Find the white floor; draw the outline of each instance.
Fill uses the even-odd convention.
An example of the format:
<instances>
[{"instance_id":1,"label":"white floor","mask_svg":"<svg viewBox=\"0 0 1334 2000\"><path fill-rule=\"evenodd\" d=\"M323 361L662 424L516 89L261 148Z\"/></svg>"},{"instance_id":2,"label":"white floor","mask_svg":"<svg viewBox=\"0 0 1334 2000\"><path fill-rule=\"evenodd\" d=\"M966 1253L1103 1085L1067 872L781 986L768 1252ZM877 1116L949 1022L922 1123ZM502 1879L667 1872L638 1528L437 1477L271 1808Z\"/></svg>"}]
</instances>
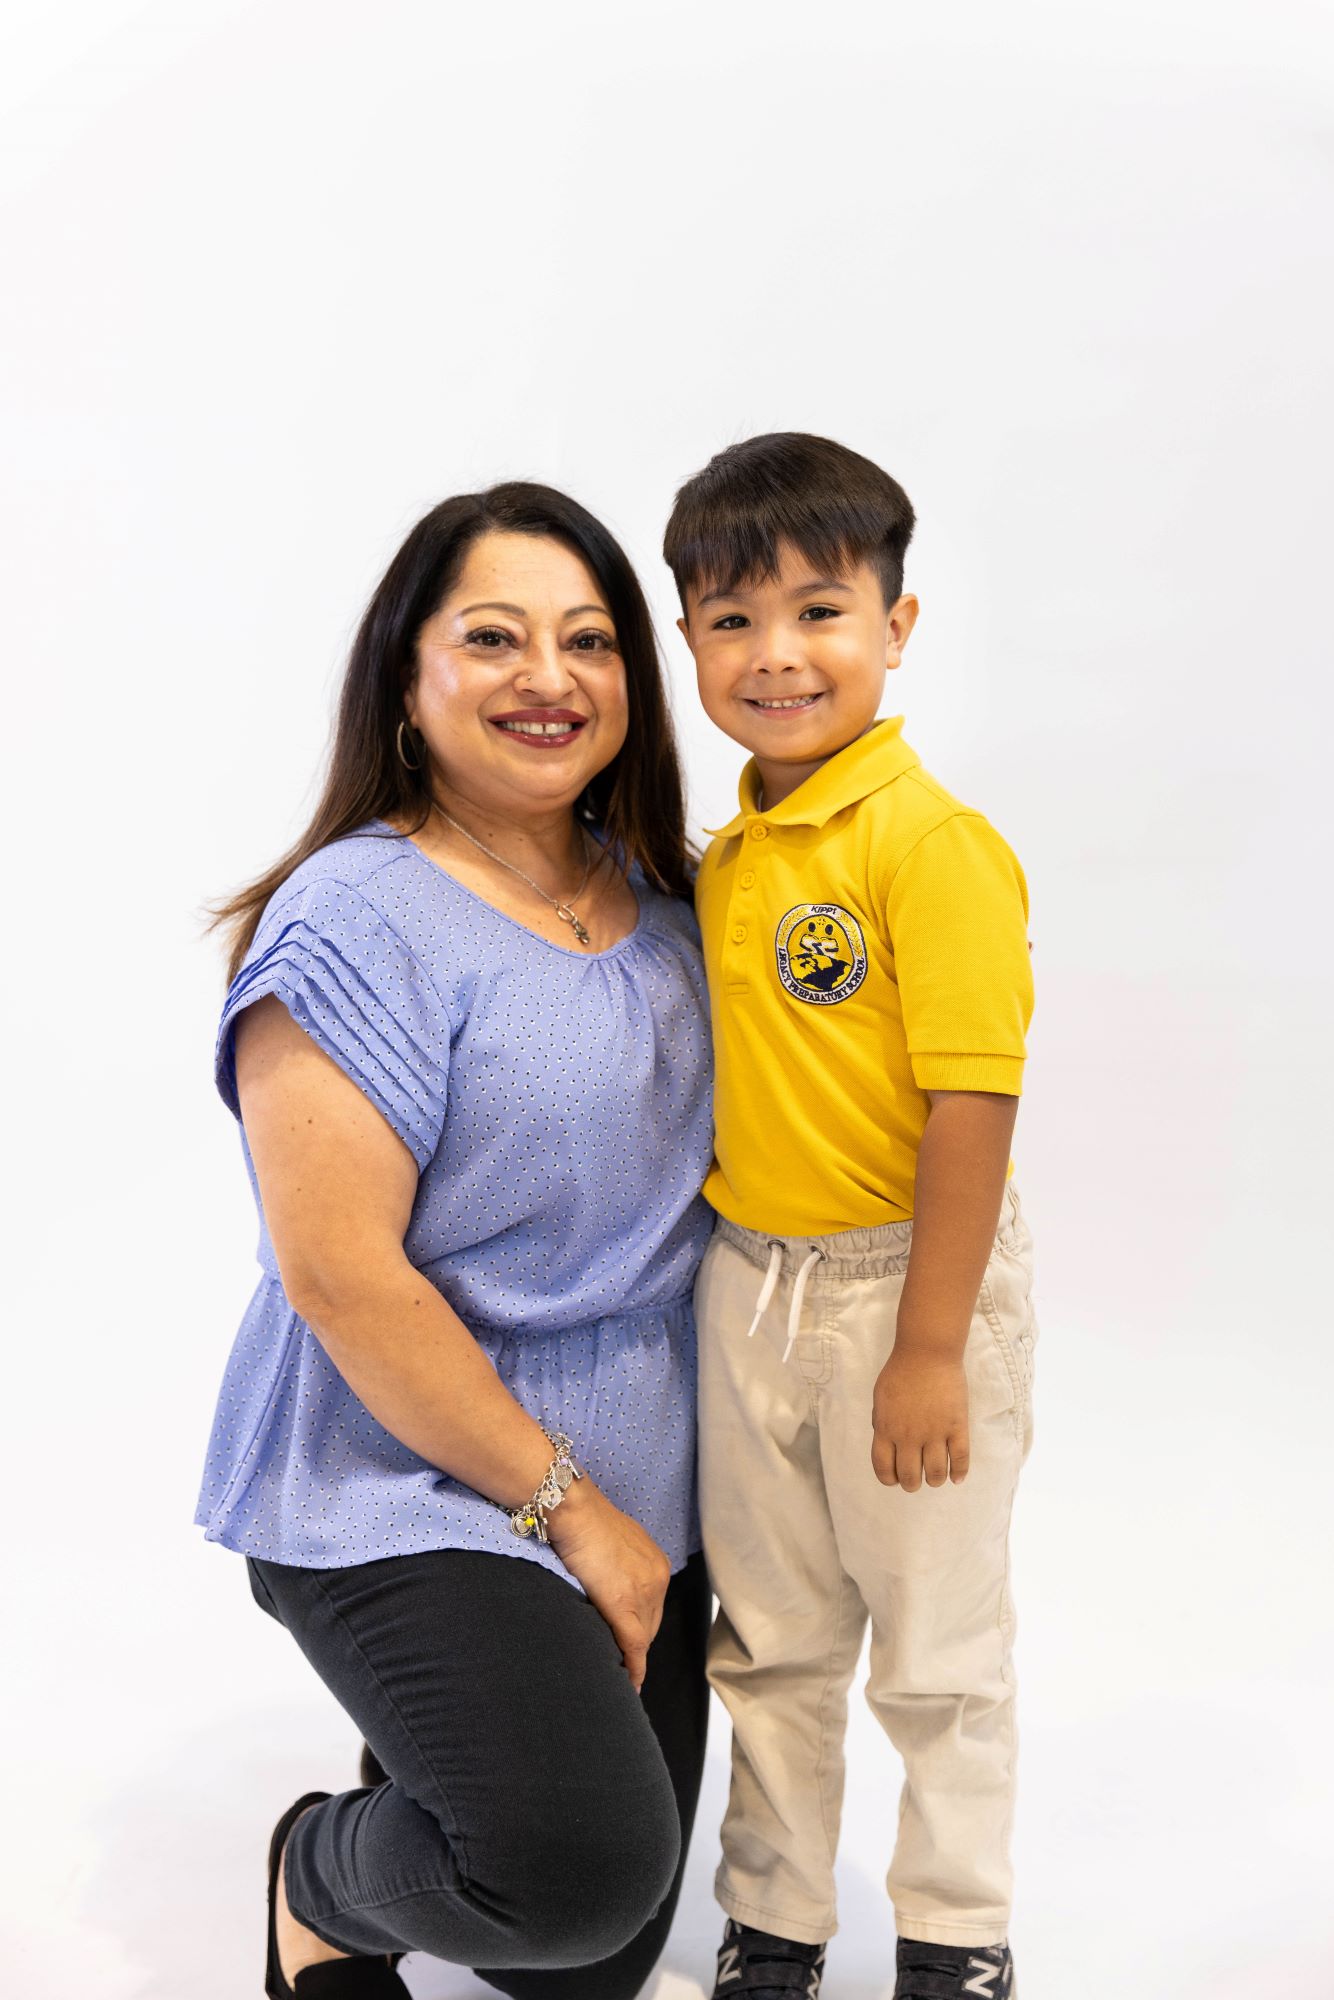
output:
<instances>
[{"instance_id":1,"label":"white floor","mask_svg":"<svg viewBox=\"0 0 1334 2000\"><path fill-rule=\"evenodd\" d=\"M1273 1771L1301 1763L1310 1714L1280 1689L1234 1701L1127 1703L1120 1712L1062 1726L1030 1721L1026 1736L1024 1804L1018 1848L1022 1890L1013 1932L1024 2000L1264 2000L1294 1992L1320 2000L1334 1989L1330 1943L1328 1785L1312 1767L1278 1808ZM268 1820L304 1784L351 1779L352 1742L345 1725L318 1707L235 1715L227 1732L176 1742L172 1769L147 1756L142 1778L122 1786L85 1825L46 1907L31 1909L21 1988L25 2000L228 2000L261 1993L263 1851ZM893 1934L879 1883L894 1806L895 1775L867 1717L857 1717L841 1873L842 1929L829 1954L827 2000L889 2000L893 1987ZM655 2000L691 2000L708 1993L721 1918L709 1894L726 1770L721 1726L706 1774L699 1827L676 1925L651 1994ZM411 1957L403 1971L416 2000L479 2000L491 1991L462 1970Z\"/></svg>"},{"instance_id":2,"label":"white floor","mask_svg":"<svg viewBox=\"0 0 1334 2000\"><path fill-rule=\"evenodd\" d=\"M1024 2000L1262 2000L1293 1993L1319 2000L1334 1990L1329 1887L1331 1865L1328 1702L1318 1681L1213 1677L1202 1691L1137 1691L1123 1672L1128 1657L1179 1643L1194 1611L1170 1581L1131 1608L1110 1587L1101 1619L1076 1598L1035 1591L1035 1570L1059 1552L1060 1532L1041 1528L1033 1489L1060 1483L1051 1454L1027 1494L1020 1581L1030 1600L1021 1656L1026 1706L1018 1861L1021 1888L1013 1932ZM247 1619L225 1576L231 1642L250 1654L256 1698L196 1723L179 1691L122 1688L122 1735L101 1738L102 1778L86 1811L68 1808L81 1736L105 1720L95 1708L73 1715L65 1757L8 1821L7 1900L12 1911L3 1990L34 2000L232 2000L260 1993L264 1852L268 1826L284 1802L308 1785L352 1782L356 1744L348 1724L265 1619ZM898 1785L892 1754L861 1704L854 1708L841 1870L842 1928L829 1956L827 2000L890 2000L893 1932L881 1887ZM691 2000L708 1992L720 1921L710 1890L725 1783L725 1721L717 1715L694 1846L677 1922L651 1994L658 2000ZM489 1991L458 1968L409 1958L403 1971L416 2000L478 2000ZM20 1716L8 1762L32 1766L40 1746L24 1741Z\"/></svg>"}]
</instances>

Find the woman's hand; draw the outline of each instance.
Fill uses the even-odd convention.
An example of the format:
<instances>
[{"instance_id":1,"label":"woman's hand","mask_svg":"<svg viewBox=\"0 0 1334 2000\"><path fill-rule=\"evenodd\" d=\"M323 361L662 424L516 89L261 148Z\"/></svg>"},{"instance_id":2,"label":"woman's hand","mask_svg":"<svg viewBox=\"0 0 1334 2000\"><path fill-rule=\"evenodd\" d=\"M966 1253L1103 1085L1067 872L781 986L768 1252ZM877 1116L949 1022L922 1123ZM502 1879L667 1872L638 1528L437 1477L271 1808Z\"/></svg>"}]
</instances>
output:
<instances>
[{"instance_id":1,"label":"woman's hand","mask_svg":"<svg viewBox=\"0 0 1334 2000\"><path fill-rule=\"evenodd\" d=\"M611 1629L636 1692L642 1689L649 1647L661 1621L663 1603L670 1578L670 1561L639 1523L619 1510L586 1478L569 1488L563 1500L547 1519L551 1546Z\"/></svg>"}]
</instances>

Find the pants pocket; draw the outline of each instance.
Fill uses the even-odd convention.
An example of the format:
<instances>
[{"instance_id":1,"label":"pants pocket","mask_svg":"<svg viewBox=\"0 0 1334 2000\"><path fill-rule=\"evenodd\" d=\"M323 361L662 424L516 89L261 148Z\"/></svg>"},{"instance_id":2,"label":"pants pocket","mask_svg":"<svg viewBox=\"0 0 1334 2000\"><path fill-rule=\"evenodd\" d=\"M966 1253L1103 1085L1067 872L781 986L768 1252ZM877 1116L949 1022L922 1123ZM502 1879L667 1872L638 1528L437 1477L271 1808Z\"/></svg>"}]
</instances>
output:
<instances>
[{"instance_id":1,"label":"pants pocket","mask_svg":"<svg viewBox=\"0 0 1334 2000\"><path fill-rule=\"evenodd\" d=\"M1032 1269L1026 1237L1023 1243L1008 1248L998 1243L990 1259L977 1304L1007 1369L1013 1390L1016 1426L1021 1438L1026 1438L1031 1427L1030 1406L1034 1372L1034 1353L1038 1331L1032 1293Z\"/></svg>"}]
</instances>

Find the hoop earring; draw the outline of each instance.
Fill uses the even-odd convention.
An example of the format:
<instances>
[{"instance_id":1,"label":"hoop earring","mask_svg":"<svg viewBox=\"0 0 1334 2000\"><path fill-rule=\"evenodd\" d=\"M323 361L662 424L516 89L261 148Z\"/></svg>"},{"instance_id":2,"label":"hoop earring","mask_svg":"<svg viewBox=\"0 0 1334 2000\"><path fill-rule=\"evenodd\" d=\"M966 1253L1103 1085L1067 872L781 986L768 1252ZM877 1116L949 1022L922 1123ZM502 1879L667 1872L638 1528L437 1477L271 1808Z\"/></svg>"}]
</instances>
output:
<instances>
[{"instance_id":1,"label":"hoop earring","mask_svg":"<svg viewBox=\"0 0 1334 2000\"><path fill-rule=\"evenodd\" d=\"M421 762L414 763L409 760L404 753L403 740L406 723L405 719L400 719L396 733L396 750L400 762L408 771L419 772L423 767Z\"/></svg>"}]
</instances>

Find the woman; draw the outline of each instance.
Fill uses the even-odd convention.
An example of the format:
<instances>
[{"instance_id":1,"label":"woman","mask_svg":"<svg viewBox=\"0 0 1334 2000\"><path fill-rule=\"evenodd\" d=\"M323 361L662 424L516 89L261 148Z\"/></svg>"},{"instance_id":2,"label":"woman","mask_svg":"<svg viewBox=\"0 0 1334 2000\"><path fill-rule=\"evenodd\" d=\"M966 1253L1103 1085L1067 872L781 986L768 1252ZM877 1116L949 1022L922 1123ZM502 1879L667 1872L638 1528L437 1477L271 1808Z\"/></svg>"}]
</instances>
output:
<instances>
[{"instance_id":1,"label":"woman","mask_svg":"<svg viewBox=\"0 0 1334 2000\"><path fill-rule=\"evenodd\" d=\"M603 527L565 496L514 483L443 503L413 529L372 599L348 663L329 780L311 828L291 855L219 913L235 925L235 954L216 1058L261 1208L260 1282L223 1381L198 1516L209 1536L247 1555L256 1598L282 1622L365 1736L384 1783L300 1800L278 1821L270 1856L269 1995L402 1995L395 1956L415 1948L464 1965L521 2000L630 2000L650 1973L671 1920L703 1762L707 1598L693 1505L693 1277L709 1228L698 1194L711 1149L705 999L688 894L681 783L647 608L626 557Z\"/></svg>"}]
</instances>

